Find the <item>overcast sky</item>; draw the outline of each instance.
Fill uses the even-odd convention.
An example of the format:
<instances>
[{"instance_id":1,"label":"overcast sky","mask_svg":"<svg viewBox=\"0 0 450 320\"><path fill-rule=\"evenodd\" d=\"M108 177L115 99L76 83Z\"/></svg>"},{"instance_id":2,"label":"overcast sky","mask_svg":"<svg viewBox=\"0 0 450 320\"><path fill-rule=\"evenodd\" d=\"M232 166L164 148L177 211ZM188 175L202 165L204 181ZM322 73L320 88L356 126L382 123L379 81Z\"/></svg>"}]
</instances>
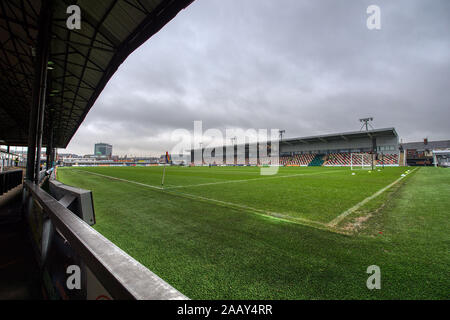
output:
<instances>
[{"instance_id":1,"label":"overcast sky","mask_svg":"<svg viewBox=\"0 0 450 320\"><path fill-rule=\"evenodd\" d=\"M420 140L427 136L431 140L450 139L450 1L446 0L340 0L197 0L127 58L110 81L70 143L67 149L59 149L60 153L92 154L96 142L113 143L113 153L121 155L159 155L170 149L177 141L171 141L171 134L175 129L184 128L193 131L193 120L203 120L203 129L214 128L274 128L286 130L285 137L307 136L361 129L358 118L374 116L374 128L395 127L404 142ZM367 16L366 9L373 3L381 8L381 30L369 30L366 25Z\"/></svg>"}]
</instances>

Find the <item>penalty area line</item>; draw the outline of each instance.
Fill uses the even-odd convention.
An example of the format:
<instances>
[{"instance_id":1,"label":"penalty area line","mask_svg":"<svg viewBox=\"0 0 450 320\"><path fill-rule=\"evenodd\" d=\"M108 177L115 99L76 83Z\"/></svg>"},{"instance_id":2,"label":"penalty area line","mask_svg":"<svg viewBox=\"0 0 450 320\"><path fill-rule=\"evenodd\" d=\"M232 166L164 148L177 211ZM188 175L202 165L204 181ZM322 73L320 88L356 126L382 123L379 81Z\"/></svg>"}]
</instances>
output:
<instances>
[{"instance_id":1,"label":"penalty area line","mask_svg":"<svg viewBox=\"0 0 450 320\"><path fill-rule=\"evenodd\" d=\"M346 217L354 212L370 201L383 193L399 182L410 174L417 170L417 168L413 170L408 174L402 176L387 186L379 190L370 196L364 199L363 200L352 207L343 212L338 216L327 224L328 227L334 227Z\"/></svg>"}]
</instances>

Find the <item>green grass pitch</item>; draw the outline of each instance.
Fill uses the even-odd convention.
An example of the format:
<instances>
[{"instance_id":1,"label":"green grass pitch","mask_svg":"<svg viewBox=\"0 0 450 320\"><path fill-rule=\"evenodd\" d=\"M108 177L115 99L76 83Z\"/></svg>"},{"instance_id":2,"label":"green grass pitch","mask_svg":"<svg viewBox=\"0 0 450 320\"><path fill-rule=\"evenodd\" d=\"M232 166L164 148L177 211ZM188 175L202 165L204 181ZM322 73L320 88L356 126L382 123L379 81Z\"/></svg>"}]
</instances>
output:
<instances>
[{"instance_id":1,"label":"green grass pitch","mask_svg":"<svg viewBox=\"0 0 450 320\"><path fill-rule=\"evenodd\" d=\"M379 170L356 170L354 176L349 168L323 167L281 167L275 176L261 176L258 167L166 167L165 188L161 188L162 167L75 167L58 169L58 179L64 183L93 191L97 222L96 229L128 253L190 298L201 299L449 299L450 278L448 274L449 258L449 212L450 170L438 168L387 168ZM375 264L381 268L381 290L370 290L366 287L367 267ZM392 184L384 193L376 193ZM411 173L400 178L409 169Z\"/></svg>"}]
</instances>

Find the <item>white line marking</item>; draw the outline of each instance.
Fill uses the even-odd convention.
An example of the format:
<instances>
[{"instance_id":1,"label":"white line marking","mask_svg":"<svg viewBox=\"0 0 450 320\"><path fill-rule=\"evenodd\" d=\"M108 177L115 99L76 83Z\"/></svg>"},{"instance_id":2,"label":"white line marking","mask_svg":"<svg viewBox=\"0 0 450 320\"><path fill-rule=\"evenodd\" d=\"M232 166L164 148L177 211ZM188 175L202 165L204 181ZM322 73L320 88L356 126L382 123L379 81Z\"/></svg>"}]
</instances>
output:
<instances>
[{"instance_id":1,"label":"white line marking","mask_svg":"<svg viewBox=\"0 0 450 320\"><path fill-rule=\"evenodd\" d=\"M83 170L75 170L73 171L83 172L108 178L121 181L137 184L143 186L160 190L165 190L178 188L202 186L220 184L234 183L260 180L264 180L280 178L288 178L300 176L312 175L316 175L334 172L342 172L342 170L336 170L324 172L309 173L305 173L290 175L275 176L264 178L253 178L249 179L233 180L214 182L198 184L190 185L177 186L167 187L164 188L151 185L134 181L101 174Z\"/></svg>"},{"instance_id":2,"label":"white line marking","mask_svg":"<svg viewBox=\"0 0 450 320\"><path fill-rule=\"evenodd\" d=\"M146 187L152 188L160 190L164 190L164 188L146 184L137 182L135 181L124 179L106 175L101 174L83 170L73 170L76 171L91 174L107 178L121 181L125 182L132 183Z\"/></svg>"},{"instance_id":3,"label":"white line marking","mask_svg":"<svg viewBox=\"0 0 450 320\"><path fill-rule=\"evenodd\" d=\"M229 173L254 174L260 174L260 170L247 170L247 171L232 169L224 169L226 170L220 169L222 170L218 169L214 168L208 168L210 169L201 171L197 169L200 172L210 172L211 174L220 173ZM194 172L197 170L191 170L191 172L194 171Z\"/></svg>"},{"instance_id":4,"label":"white line marking","mask_svg":"<svg viewBox=\"0 0 450 320\"><path fill-rule=\"evenodd\" d=\"M276 219L291 223L295 223L304 225L308 225L312 227L329 230L326 224L319 222L306 219L302 218L289 216L281 213L264 210L255 208L240 204L233 203L225 201L213 199L191 194L170 191L165 188L158 187L134 181L110 176L87 171L83 170L73 170L75 171L87 173L103 177L108 179L112 179L155 189L165 191L169 194L179 196L200 200L216 203L224 205L228 207L243 209L250 211L255 214L261 215L267 217ZM289 176L281 176L284 177L291 177Z\"/></svg>"},{"instance_id":5,"label":"white line marking","mask_svg":"<svg viewBox=\"0 0 450 320\"><path fill-rule=\"evenodd\" d=\"M226 201L208 198L201 196L184 193L167 191L169 193L175 195L179 195L190 198L200 200L216 203L224 205L228 207L244 209L248 211L252 211L257 214L272 218L277 218L275 219L281 220L292 223L297 223L301 222L327 228L327 224L323 223L306 219L297 217L294 217L280 213L256 208L241 204L238 204Z\"/></svg>"},{"instance_id":6,"label":"white line marking","mask_svg":"<svg viewBox=\"0 0 450 320\"><path fill-rule=\"evenodd\" d=\"M334 227L346 217L358 209L371 200L375 198L396 184L404 178L410 174L406 174L405 176L402 176L387 186L381 189L370 196L366 198L352 207L348 209L342 213L334 219L327 224L327 226L332 227ZM417 168L413 170L409 173L411 173L418 169Z\"/></svg>"},{"instance_id":7,"label":"white line marking","mask_svg":"<svg viewBox=\"0 0 450 320\"><path fill-rule=\"evenodd\" d=\"M264 178L255 178L247 179L233 180L214 182L187 185L168 187L164 190L171 189L182 188L191 187L195 187L213 185L221 184L236 183L254 181L259 180L257 181L262 181L270 179L287 178L297 177L300 176L317 175L335 172L345 172L342 170L335 170L331 171L323 172L309 173L305 173L289 175L280 175Z\"/></svg>"}]
</instances>

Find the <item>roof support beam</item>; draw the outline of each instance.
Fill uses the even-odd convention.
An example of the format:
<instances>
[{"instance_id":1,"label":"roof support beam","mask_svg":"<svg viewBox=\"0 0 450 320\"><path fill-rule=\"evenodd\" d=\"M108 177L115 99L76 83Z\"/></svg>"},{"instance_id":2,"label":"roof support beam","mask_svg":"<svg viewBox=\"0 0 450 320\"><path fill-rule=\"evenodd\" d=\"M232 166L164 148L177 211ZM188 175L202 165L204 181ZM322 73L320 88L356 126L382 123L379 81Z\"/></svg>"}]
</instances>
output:
<instances>
[{"instance_id":1,"label":"roof support beam","mask_svg":"<svg viewBox=\"0 0 450 320\"><path fill-rule=\"evenodd\" d=\"M36 51L35 76L33 82L33 87L32 102L29 126L28 139L28 145L27 166L26 179L37 184L39 178L40 156L42 144L42 138L45 107L46 96L47 70L51 35L50 31L51 21L51 8L50 4L51 0L43 0L41 6L41 11L39 17L39 31Z\"/></svg>"}]
</instances>

